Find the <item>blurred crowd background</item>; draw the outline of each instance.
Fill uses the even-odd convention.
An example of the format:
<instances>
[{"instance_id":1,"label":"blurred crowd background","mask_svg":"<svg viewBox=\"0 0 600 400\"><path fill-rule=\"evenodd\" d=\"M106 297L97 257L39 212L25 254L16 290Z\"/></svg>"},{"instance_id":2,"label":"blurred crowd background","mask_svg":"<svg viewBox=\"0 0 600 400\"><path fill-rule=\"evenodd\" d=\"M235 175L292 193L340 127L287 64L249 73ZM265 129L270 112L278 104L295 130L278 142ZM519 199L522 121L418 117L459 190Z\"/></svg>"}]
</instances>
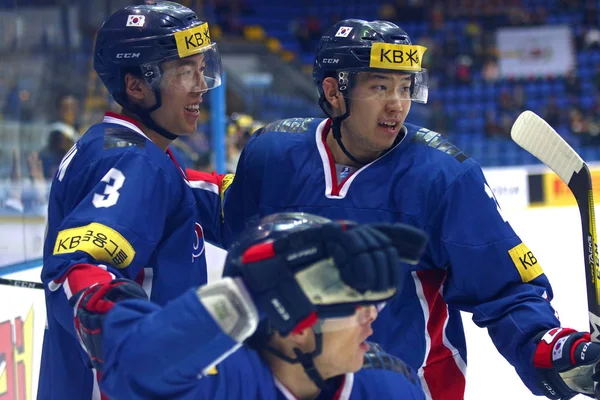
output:
<instances>
[{"instance_id":1,"label":"blurred crowd background","mask_svg":"<svg viewBox=\"0 0 600 400\"><path fill-rule=\"evenodd\" d=\"M484 166L534 165L537 161L510 141L510 127L520 112L529 108L545 118L588 161L600 160L600 9L599 0L289 0L282 2L267 0L181 0L210 24L213 39L218 42L227 76L226 97L226 172L234 172L240 153L252 133L265 122L288 117L322 117L311 75L315 47L322 33L335 22L345 18L381 19L399 23L416 43L428 47L424 64L431 74L430 102L426 105L414 104L407 121L421 124L444 135ZM131 0L0 0L0 217L44 216L50 181L66 151L89 126L100 121L105 110L120 111L103 88L91 65L95 33L106 16L125 5L141 3ZM174 142L175 149L186 166L207 171L214 170L214 149L209 114L210 102L205 102L197 135Z\"/></svg>"}]
</instances>

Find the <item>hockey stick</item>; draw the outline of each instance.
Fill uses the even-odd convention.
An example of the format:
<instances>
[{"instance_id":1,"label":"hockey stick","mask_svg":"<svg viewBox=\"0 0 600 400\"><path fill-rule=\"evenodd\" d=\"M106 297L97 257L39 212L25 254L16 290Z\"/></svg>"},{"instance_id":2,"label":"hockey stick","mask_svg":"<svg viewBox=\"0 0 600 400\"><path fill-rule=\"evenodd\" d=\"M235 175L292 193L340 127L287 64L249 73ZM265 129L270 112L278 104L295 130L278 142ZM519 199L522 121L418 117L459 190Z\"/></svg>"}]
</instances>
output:
<instances>
[{"instance_id":1,"label":"hockey stick","mask_svg":"<svg viewBox=\"0 0 600 400\"><path fill-rule=\"evenodd\" d=\"M42 283L27 281L8 279L4 278L0 278L0 285L5 285L24 288L37 289L44 289L44 285Z\"/></svg>"},{"instance_id":2,"label":"hockey stick","mask_svg":"<svg viewBox=\"0 0 600 400\"><path fill-rule=\"evenodd\" d=\"M563 182L569 187L575 198L580 213L583 237L583 244L585 267L590 330L592 340L600 343L600 268L598 262L598 253L593 195L591 176L588 166L583 160L562 138L548 123L531 111L524 111L517 119L513 125L511 132L512 139L525 150L536 157L556 173Z\"/></svg>"}]
</instances>

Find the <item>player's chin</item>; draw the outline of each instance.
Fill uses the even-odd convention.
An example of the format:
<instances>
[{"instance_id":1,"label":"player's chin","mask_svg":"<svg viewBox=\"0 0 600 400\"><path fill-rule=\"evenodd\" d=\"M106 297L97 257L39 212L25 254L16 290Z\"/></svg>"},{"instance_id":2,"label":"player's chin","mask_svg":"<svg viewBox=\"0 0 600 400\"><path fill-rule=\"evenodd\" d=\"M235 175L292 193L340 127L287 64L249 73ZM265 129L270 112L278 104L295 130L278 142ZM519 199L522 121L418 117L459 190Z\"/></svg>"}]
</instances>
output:
<instances>
[{"instance_id":1,"label":"player's chin","mask_svg":"<svg viewBox=\"0 0 600 400\"><path fill-rule=\"evenodd\" d=\"M364 356L366 351L361 350L356 352L353 358L352 362L350 366L349 365L350 369L348 372L356 372L360 370L363 366L364 362Z\"/></svg>"}]
</instances>

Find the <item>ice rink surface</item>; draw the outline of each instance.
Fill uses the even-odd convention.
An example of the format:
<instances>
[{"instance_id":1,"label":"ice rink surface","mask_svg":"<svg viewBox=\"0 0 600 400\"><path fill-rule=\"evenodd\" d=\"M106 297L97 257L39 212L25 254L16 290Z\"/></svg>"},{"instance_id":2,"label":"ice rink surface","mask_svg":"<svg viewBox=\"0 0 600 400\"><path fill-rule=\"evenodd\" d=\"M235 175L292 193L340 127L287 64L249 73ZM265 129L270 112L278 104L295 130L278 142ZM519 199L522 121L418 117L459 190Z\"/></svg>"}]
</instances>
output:
<instances>
[{"instance_id":1,"label":"ice rink surface","mask_svg":"<svg viewBox=\"0 0 600 400\"><path fill-rule=\"evenodd\" d=\"M534 254L552 283L554 291L553 305L560 315L563 326L581 330L588 330L585 279L580 221L578 211L574 206L563 208L543 208L514 211L505 210L504 213L512 226ZM532 400L542 398L532 395L519 379L514 370L496 350L485 330L475 326L470 319L470 314L464 314L463 318L467 337L468 351L467 390L465 400ZM208 272L213 279L219 275L224 255L210 246L206 249L208 256L214 259L208 264L217 267ZM39 270L35 269L5 276L27 280L39 280ZM585 399L583 395L575 399ZM600 211L597 206L596 215Z\"/></svg>"}]
</instances>

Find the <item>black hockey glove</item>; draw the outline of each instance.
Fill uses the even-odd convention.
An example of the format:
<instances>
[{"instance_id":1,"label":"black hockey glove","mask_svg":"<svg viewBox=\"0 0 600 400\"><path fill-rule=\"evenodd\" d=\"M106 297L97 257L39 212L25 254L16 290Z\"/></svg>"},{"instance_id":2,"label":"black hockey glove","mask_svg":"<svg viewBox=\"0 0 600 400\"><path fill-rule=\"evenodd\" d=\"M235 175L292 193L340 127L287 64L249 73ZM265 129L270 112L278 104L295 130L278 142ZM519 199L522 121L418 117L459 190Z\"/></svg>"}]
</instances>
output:
<instances>
[{"instance_id":1,"label":"black hockey glove","mask_svg":"<svg viewBox=\"0 0 600 400\"><path fill-rule=\"evenodd\" d=\"M102 372L103 359L103 352L102 331L104 320L107 314L117 302L129 299L143 299L148 300L146 293L141 286L131 280L123 279L117 279L110 282L97 284L75 294L70 300L71 304L75 307L75 319L74 317L75 330L80 341L83 345L90 358L92 366L99 372Z\"/></svg>"},{"instance_id":2,"label":"black hockey glove","mask_svg":"<svg viewBox=\"0 0 600 400\"><path fill-rule=\"evenodd\" d=\"M578 394L583 394L593 398L600 399L600 391L598 385L598 364L600 360L600 343L591 342L589 333L578 332L572 329L564 328L555 328L542 334L534 356L534 365L537 370L540 388L549 399L570 399Z\"/></svg>"},{"instance_id":3,"label":"black hockey glove","mask_svg":"<svg viewBox=\"0 0 600 400\"><path fill-rule=\"evenodd\" d=\"M254 245L246 249L240 260L227 260L231 265L225 266L232 276L242 276L245 283L254 298L260 312L269 319L273 328L284 335L310 327L320 317L339 317L353 314L357 306L379 303L390 299L401 286L401 260L418 261L425 248L427 237L423 231L406 225L396 224L385 225L386 234L372 225L347 225L335 223L328 224L291 233L274 241ZM400 254L395 242L413 243L413 246L403 246Z\"/></svg>"}]
</instances>

